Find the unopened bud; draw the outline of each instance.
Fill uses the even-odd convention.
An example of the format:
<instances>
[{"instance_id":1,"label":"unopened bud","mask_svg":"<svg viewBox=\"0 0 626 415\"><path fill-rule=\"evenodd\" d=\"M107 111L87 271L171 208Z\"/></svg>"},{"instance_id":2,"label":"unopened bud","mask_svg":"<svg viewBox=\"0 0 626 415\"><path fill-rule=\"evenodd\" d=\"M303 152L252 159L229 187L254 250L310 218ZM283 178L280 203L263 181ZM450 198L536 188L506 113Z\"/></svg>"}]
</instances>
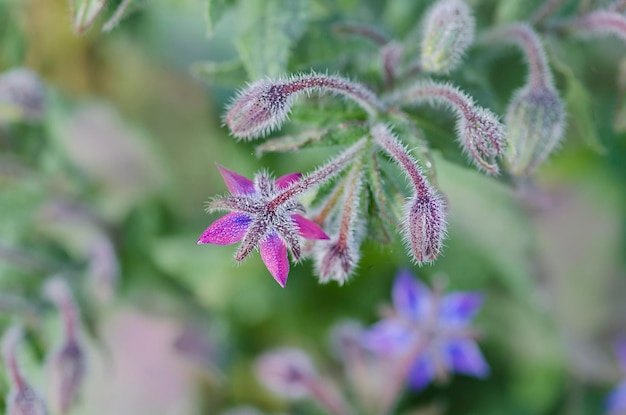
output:
<instances>
[{"instance_id":1,"label":"unopened bud","mask_svg":"<svg viewBox=\"0 0 626 415\"><path fill-rule=\"evenodd\" d=\"M310 393L309 386L312 380L316 378L316 371L313 363L308 355L299 349L286 348L272 351L263 355L257 360L255 368L257 377L263 385L277 395L289 399L299 399L308 396Z\"/></svg>"},{"instance_id":2,"label":"unopened bud","mask_svg":"<svg viewBox=\"0 0 626 415\"><path fill-rule=\"evenodd\" d=\"M333 280L343 285L354 271L360 257L359 243L361 239L361 228L359 223L361 179L361 173L360 166L356 166L350 173L346 179L345 192L341 217L338 234L329 241L321 241L316 244L315 258L316 270L319 276L320 283L326 283Z\"/></svg>"},{"instance_id":3,"label":"unopened bud","mask_svg":"<svg viewBox=\"0 0 626 415\"><path fill-rule=\"evenodd\" d=\"M448 72L454 69L459 65L464 54L473 41L475 25L475 21L467 4L462 0L438 0L427 12L424 23L425 29L421 47L421 64L423 69L430 72Z\"/></svg>"},{"instance_id":4,"label":"unopened bud","mask_svg":"<svg viewBox=\"0 0 626 415\"><path fill-rule=\"evenodd\" d=\"M31 386L26 381L20 369L17 357L17 349L22 338L22 331L20 327L14 326L7 330L2 340L2 346L5 363L11 385L11 391L6 400L6 415L47 415L47 411L44 402Z\"/></svg>"},{"instance_id":5,"label":"unopened bud","mask_svg":"<svg viewBox=\"0 0 626 415\"><path fill-rule=\"evenodd\" d=\"M565 30L573 35L590 36L605 36L612 35L618 37L621 41L626 42L626 17L618 12L612 11L604 11L600 10L588 14L565 24Z\"/></svg>"},{"instance_id":6,"label":"unopened bud","mask_svg":"<svg viewBox=\"0 0 626 415\"><path fill-rule=\"evenodd\" d=\"M553 87L546 85L533 86L527 85L516 93L507 110L506 119L510 149L507 155L507 165L511 173L517 175L529 175L544 161L560 142L563 135L565 114L563 105L556 91Z\"/></svg>"},{"instance_id":7,"label":"unopened bud","mask_svg":"<svg viewBox=\"0 0 626 415\"><path fill-rule=\"evenodd\" d=\"M491 174L498 174L499 170L496 159L502 155L505 147L505 130L495 114L490 111L475 104L471 98L453 86L431 81L423 81L416 84L411 88L392 97L391 100L402 104L417 104L428 101L431 105L439 104L444 105L452 109L457 115L456 127L458 140L463 150L469 155L476 166Z\"/></svg>"},{"instance_id":8,"label":"unopened bud","mask_svg":"<svg viewBox=\"0 0 626 415\"><path fill-rule=\"evenodd\" d=\"M66 281L59 277L54 277L46 283L45 292L48 297L57 307L62 317L64 329L64 339L61 346L48 357L48 368L51 378L50 384L53 406L55 413L64 414L69 411L77 396L85 374L85 356L79 336L80 316L71 291Z\"/></svg>"},{"instance_id":9,"label":"unopened bud","mask_svg":"<svg viewBox=\"0 0 626 415\"><path fill-rule=\"evenodd\" d=\"M371 91L359 84L340 77L312 73L307 75L296 75L285 79L273 80L266 79L258 81L252 84L238 95L230 106L224 120L235 137L243 139L252 139L267 135L272 131L281 127L288 117L294 98L303 93L320 92L330 92L340 94L355 101L369 112L373 114L382 109L382 105Z\"/></svg>"},{"instance_id":10,"label":"unopened bud","mask_svg":"<svg viewBox=\"0 0 626 415\"><path fill-rule=\"evenodd\" d=\"M393 158L413 185L415 189L413 195L406 204L403 225L403 235L413 257L419 263L430 262L437 258L440 253L446 233L445 204L443 197L430 186L416 161L404 146L384 124L378 124L372 130L372 135L381 148Z\"/></svg>"},{"instance_id":11,"label":"unopened bud","mask_svg":"<svg viewBox=\"0 0 626 415\"><path fill-rule=\"evenodd\" d=\"M23 68L17 68L0 75L0 122L4 121L21 120L35 120L42 117L44 109L44 87L38 75L29 69Z\"/></svg>"}]
</instances>

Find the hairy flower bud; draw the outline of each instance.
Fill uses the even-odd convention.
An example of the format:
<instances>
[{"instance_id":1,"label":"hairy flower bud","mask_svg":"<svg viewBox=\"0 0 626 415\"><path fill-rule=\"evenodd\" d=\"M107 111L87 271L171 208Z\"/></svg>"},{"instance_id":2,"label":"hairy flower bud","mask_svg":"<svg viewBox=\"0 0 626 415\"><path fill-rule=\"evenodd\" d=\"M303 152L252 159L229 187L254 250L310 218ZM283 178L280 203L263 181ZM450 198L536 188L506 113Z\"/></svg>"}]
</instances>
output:
<instances>
[{"instance_id":1,"label":"hairy flower bud","mask_svg":"<svg viewBox=\"0 0 626 415\"><path fill-rule=\"evenodd\" d=\"M439 0L431 6L426 15L424 24L425 28L421 46L421 64L423 69L430 72L441 72L445 73L456 68L460 63L463 55L473 41L475 22L468 5L462 0Z\"/></svg>"},{"instance_id":2,"label":"hairy flower bud","mask_svg":"<svg viewBox=\"0 0 626 415\"><path fill-rule=\"evenodd\" d=\"M26 381L22 374L17 358L17 349L22 337L22 329L16 325L7 330L2 340L2 346L5 363L11 385L11 391L6 400L6 415L47 415L47 411L44 402L30 385Z\"/></svg>"},{"instance_id":3,"label":"hairy flower bud","mask_svg":"<svg viewBox=\"0 0 626 415\"><path fill-rule=\"evenodd\" d=\"M252 84L238 95L230 106L224 118L225 122L235 137L243 139L252 139L267 135L272 131L281 127L288 117L294 98L302 93L321 92L330 92L343 95L355 101L372 115L383 108L373 93L361 85L340 77L312 73L307 75L295 75L288 78L276 80L264 79Z\"/></svg>"},{"instance_id":4,"label":"hairy flower bud","mask_svg":"<svg viewBox=\"0 0 626 415\"><path fill-rule=\"evenodd\" d=\"M372 135L385 152L391 156L414 186L415 190L413 195L406 204L403 225L403 236L415 260L419 263L430 262L437 258L440 253L446 232L445 207L444 199L428 183L416 161L407 150L385 125L379 124L372 128Z\"/></svg>"},{"instance_id":5,"label":"hairy flower bud","mask_svg":"<svg viewBox=\"0 0 626 415\"><path fill-rule=\"evenodd\" d=\"M23 68L17 68L0 75L0 122L6 120L35 120L41 118L44 108L44 89L41 81L37 74L29 69Z\"/></svg>"},{"instance_id":6,"label":"hairy flower bud","mask_svg":"<svg viewBox=\"0 0 626 415\"><path fill-rule=\"evenodd\" d=\"M360 166L356 166L350 173L346 179L346 184L344 188L344 194L343 206L338 234L329 241L321 241L316 244L315 258L316 270L319 276L320 283L326 283L335 279L341 286L353 272L359 259L359 243L360 239L359 212L361 181L361 171Z\"/></svg>"},{"instance_id":7,"label":"hairy flower bud","mask_svg":"<svg viewBox=\"0 0 626 415\"><path fill-rule=\"evenodd\" d=\"M289 399L299 399L308 396L310 392L309 385L313 379L317 376L314 364L306 353L298 349L286 348L284 349L276 349L261 356L257 361L255 367L255 371L258 379L270 390L277 395Z\"/></svg>"},{"instance_id":8,"label":"hairy flower bud","mask_svg":"<svg viewBox=\"0 0 626 415\"><path fill-rule=\"evenodd\" d=\"M499 170L496 159L502 155L505 147L505 129L492 112L475 104L471 98L453 86L429 81L425 81L417 83L406 91L396 94L389 99L400 104L417 104L428 101L431 105L440 104L445 105L455 111L457 118L456 126L457 136L462 148L471 158L476 166L491 174L498 174Z\"/></svg>"},{"instance_id":9,"label":"hairy flower bud","mask_svg":"<svg viewBox=\"0 0 626 415\"><path fill-rule=\"evenodd\" d=\"M555 89L547 85L535 87L529 85L516 92L507 110L506 119L510 149L506 158L508 168L511 173L516 175L531 174L544 161L560 142L563 135L565 114L563 105Z\"/></svg>"},{"instance_id":10,"label":"hairy flower bud","mask_svg":"<svg viewBox=\"0 0 626 415\"><path fill-rule=\"evenodd\" d=\"M48 368L51 378L50 384L54 412L61 414L67 413L70 409L77 396L85 374L85 356L79 336L79 328L80 320L79 313L69 286L66 281L59 277L55 277L48 281L44 288L47 296L57 307L62 317L64 328L64 339L62 345L48 357Z\"/></svg>"},{"instance_id":11,"label":"hairy flower bud","mask_svg":"<svg viewBox=\"0 0 626 415\"><path fill-rule=\"evenodd\" d=\"M615 11L606 11L600 10L588 14L565 24L565 30L572 34L584 36L605 35L603 36L612 35L618 37L621 41L626 42L626 17Z\"/></svg>"}]
</instances>

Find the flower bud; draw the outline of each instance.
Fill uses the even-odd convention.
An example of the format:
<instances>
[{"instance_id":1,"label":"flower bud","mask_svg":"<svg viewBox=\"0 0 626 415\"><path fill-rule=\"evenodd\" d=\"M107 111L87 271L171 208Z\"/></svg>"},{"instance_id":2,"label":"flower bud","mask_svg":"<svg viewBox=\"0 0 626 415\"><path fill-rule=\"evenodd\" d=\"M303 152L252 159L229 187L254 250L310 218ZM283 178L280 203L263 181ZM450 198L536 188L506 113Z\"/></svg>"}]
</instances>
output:
<instances>
[{"instance_id":1,"label":"flower bud","mask_svg":"<svg viewBox=\"0 0 626 415\"><path fill-rule=\"evenodd\" d=\"M85 374L85 356L79 334L80 316L70 288L65 280L59 277L54 277L47 282L44 288L46 294L59 310L64 325L64 339L61 346L48 357L48 368L51 379L49 384L51 389L54 413L64 414L69 411L77 396Z\"/></svg>"},{"instance_id":2,"label":"flower bud","mask_svg":"<svg viewBox=\"0 0 626 415\"><path fill-rule=\"evenodd\" d=\"M47 415L47 411L44 402L35 391L27 382L22 374L17 357L17 350L22 337L22 329L16 325L7 330L2 340L2 345L4 358L11 386L11 391L9 395L6 399L6 415Z\"/></svg>"},{"instance_id":3,"label":"flower bud","mask_svg":"<svg viewBox=\"0 0 626 415\"><path fill-rule=\"evenodd\" d=\"M383 150L391 156L414 186L414 191L413 195L406 204L403 224L403 237L412 254L414 260L420 264L433 261L440 253L446 232L446 220L445 203L443 197L431 187L415 160L404 146L391 132L384 124L378 124L372 130L373 137Z\"/></svg>"},{"instance_id":4,"label":"flower bud","mask_svg":"<svg viewBox=\"0 0 626 415\"><path fill-rule=\"evenodd\" d=\"M100 301L104 303L114 299L120 272L118 259L112 242L107 235L103 234L95 237L91 244L91 248L89 253L88 274L95 297Z\"/></svg>"},{"instance_id":5,"label":"flower bud","mask_svg":"<svg viewBox=\"0 0 626 415\"><path fill-rule=\"evenodd\" d=\"M492 112L475 104L471 98L453 86L431 81L422 81L417 83L412 87L391 97L390 101L400 104L419 104L426 101L432 105L440 104L451 108L457 115L456 127L458 140L464 152L468 154L477 167L491 174L498 174L499 170L496 159L502 155L505 147L505 129Z\"/></svg>"},{"instance_id":6,"label":"flower bud","mask_svg":"<svg viewBox=\"0 0 626 415\"><path fill-rule=\"evenodd\" d=\"M264 136L276 129L280 128L287 118L295 97L304 92L331 92L343 95L355 101L370 113L373 114L382 107L373 93L361 85L340 77L312 73L307 75L297 75L285 79L273 80L266 79L255 82L237 96L226 113L224 120L235 137L242 139L252 139Z\"/></svg>"},{"instance_id":7,"label":"flower bud","mask_svg":"<svg viewBox=\"0 0 626 415\"><path fill-rule=\"evenodd\" d=\"M427 12L424 23L425 29L421 47L421 64L423 69L430 72L448 72L454 69L459 65L464 54L473 41L475 22L470 10L466 3L462 0L438 0Z\"/></svg>"},{"instance_id":8,"label":"flower bud","mask_svg":"<svg viewBox=\"0 0 626 415\"><path fill-rule=\"evenodd\" d=\"M29 69L23 68L17 68L0 75L0 122L4 121L19 120L35 120L42 117L44 109L44 89L41 81L37 74Z\"/></svg>"},{"instance_id":9,"label":"flower bud","mask_svg":"<svg viewBox=\"0 0 626 415\"><path fill-rule=\"evenodd\" d=\"M626 17L615 11L607 11L599 10L583 16L565 25L565 30L572 34L576 35L587 36L602 35L606 36L611 35L615 36L623 42L626 42Z\"/></svg>"},{"instance_id":10,"label":"flower bud","mask_svg":"<svg viewBox=\"0 0 626 415\"><path fill-rule=\"evenodd\" d=\"M560 142L563 135L565 114L563 105L555 89L548 85L540 85L536 86L528 85L516 93L507 110L506 119L510 149L506 158L508 169L513 175L525 175L532 174L537 167L544 161Z\"/></svg>"},{"instance_id":11,"label":"flower bud","mask_svg":"<svg viewBox=\"0 0 626 415\"><path fill-rule=\"evenodd\" d=\"M341 286L353 272L358 262L360 254L359 249L361 237L361 227L359 221L360 206L361 172L360 167L356 166L350 173L346 179L346 184L344 188L344 194L343 206L338 234L329 241L321 241L316 244L315 258L316 270L319 276L320 283L326 283L335 279Z\"/></svg>"},{"instance_id":12,"label":"flower bud","mask_svg":"<svg viewBox=\"0 0 626 415\"><path fill-rule=\"evenodd\" d=\"M316 371L313 363L308 355L299 349L285 348L274 350L263 355L257 360L255 367L256 375L263 385L277 395L289 399L299 399L310 395L309 385L312 380L316 378Z\"/></svg>"}]
</instances>

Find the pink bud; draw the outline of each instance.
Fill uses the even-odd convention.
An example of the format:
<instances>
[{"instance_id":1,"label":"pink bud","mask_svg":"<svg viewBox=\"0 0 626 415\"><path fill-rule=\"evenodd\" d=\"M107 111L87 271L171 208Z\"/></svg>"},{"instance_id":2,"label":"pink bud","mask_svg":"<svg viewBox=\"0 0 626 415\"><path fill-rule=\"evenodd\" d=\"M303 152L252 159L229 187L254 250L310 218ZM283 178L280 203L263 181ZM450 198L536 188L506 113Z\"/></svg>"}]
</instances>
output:
<instances>
[{"instance_id":1,"label":"pink bud","mask_svg":"<svg viewBox=\"0 0 626 415\"><path fill-rule=\"evenodd\" d=\"M307 75L295 75L285 79L272 80L268 79L261 80L252 84L238 95L230 106L224 120L235 137L243 139L253 139L266 135L275 129L279 129L286 120L293 104L293 99L302 93L321 92L330 92L340 94L355 101L372 115L384 108L373 93L361 85L340 77L312 73Z\"/></svg>"},{"instance_id":2,"label":"pink bud","mask_svg":"<svg viewBox=\"0 0 626 415\"><path fill-rule=\"evenodd\" d=\"M444 105L452 109L457 115L456 129L458 139L465 153L467 153L477 167L491 174L498 174L499 170L496 159L502 155L505 147L505 130L495 114L490 111L475 104L473 100L457 88L447 84L438 83L431 81L423 81L417 83L412 87L391 97L390 101L402 104L419 104L426 101L432 105L438 104Z\"/></svg>"},{"instance_id":3,"label":"pink bud","mask_svg":"<svg viewBox=\"0 0 626 415\"><path fill-rule=\"evenodd\" d=\"M310 382L317 377L316 371L313 363L308 355L299 349L286 348L284 349L276 349L261 356L257 361L255 367L255 371L258 378L267 388L277 395L289 399L299 399L308 396L310 392L309 387Z\"/></svg>"},{"instance_id":4,"label":"pink bud","mask_svg":"<svg viewBox=\"0 0 626 415\"><path fill-rule=\"evenodd\" d=\"M46 294L60 312L64 328L64 339L61 347L48 356L48 368L51 379L49 384L51 389L53 406L57 413L64 414L69 411L77 396L85 374L86 360L80 338L80 315L70 288L66 281L59 277L54 277L47 282L44 288Z\"/></svg>"},{"instance_id":5,"label":"pink bud","mask_svg":"<svg viewBox=\"0 0 626 415\"><path fill-rule=\"evenodd\" d=\"M372 128L372 134L374 138L384 151L391 156L414 186L414 194L406 203L403 225L403 236L415 260L419 263L434 261L440 253L446 232L445 203L441 195L430 186L416 161L410 154L403 144L399 141L385 125L379 124Z\"/></svg>"},{"instance_id":6,"label":"pink bud","mask_svg":"<svg viewBox=\"0 0 626 415\"><path fill-rule=\"evenodd\" d=\"M6 400L7 409L5 414L9 415L47 415L47 411L44 402L30 385L26 381L21 371L17 357L17 350L22 337L22 329L16 325L8 329L2 340L2 346L5 363L8 373L9 380L11 385L11 391Z\"/></svg>"}]
</instances>

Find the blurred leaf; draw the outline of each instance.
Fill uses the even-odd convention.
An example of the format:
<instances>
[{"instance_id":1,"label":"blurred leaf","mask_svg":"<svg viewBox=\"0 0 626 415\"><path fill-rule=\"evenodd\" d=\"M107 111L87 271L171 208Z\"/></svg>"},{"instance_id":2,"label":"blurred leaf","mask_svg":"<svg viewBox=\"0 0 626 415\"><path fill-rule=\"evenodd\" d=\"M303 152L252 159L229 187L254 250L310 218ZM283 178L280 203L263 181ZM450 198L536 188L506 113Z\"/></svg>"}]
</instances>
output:
<instances>
[{"instance_id":1,"label":"blurred leaf","mask_svg":"<svg viewBox=\"0 0 626 415\"><path fill-rule=\"evenodd\" d=\"M588 146L599 154L606 154L606 150L598 137L592 116L591 97L584 85L579 81L571 68L561 60L555 53L551 53L550 58L553 66L564 78L566 84L564 97L568 116L569 135L575 135L580 139Z\"/></svg>"},{"instance_id":2,"label":"blurred leaf","mask_svg":"<svg viewBox=\"0 0 626 415\"><path fill-rule=\"evenodd\" d=\"M191 67L192 74L210 83L214 83L223 86L240 87L245 84L247 75L243 63L240 59L221 62L200 62L194 63Z\"/></svg>"},{"instance_id":3,"label":"blurred leaf","mask_svg":"<svg viewBox=\"0 0 626 415\"><path fill-rule=\"evenodd\" d=\"M70 0L70 5L72 9L74 30L77 34L82 34L88 30L93 24L95 20L102 11L108 0Z\"/></svg>"},{"instance_id":4,"label":"blurred leaf","mask_svg":"<svg viewBox=\"0 0 626 415\"><path fill-rule=\"evenodd\" d=\"M213 35L215 26L217 25L226 11L230 7L234 4L234 0L206 0L205 17L207 29L207 35L211 38Z\"/></svg>"},{"instance_id":5,"label":"blurred leaf","mask_svg":"<svg viewBox=\"0 0 626 415\"><path fill-rule=\"evenodd\" d=\"M285 73L290 48L293 42L299 38L305 30L308 14L309 0L242 0L240 6L246 12L241 14L251 20L242 35L237 38L235 42L236 47L242 59L251 80L256 80L265 76L277 77Z\"/></svg>"}]
</instances>

